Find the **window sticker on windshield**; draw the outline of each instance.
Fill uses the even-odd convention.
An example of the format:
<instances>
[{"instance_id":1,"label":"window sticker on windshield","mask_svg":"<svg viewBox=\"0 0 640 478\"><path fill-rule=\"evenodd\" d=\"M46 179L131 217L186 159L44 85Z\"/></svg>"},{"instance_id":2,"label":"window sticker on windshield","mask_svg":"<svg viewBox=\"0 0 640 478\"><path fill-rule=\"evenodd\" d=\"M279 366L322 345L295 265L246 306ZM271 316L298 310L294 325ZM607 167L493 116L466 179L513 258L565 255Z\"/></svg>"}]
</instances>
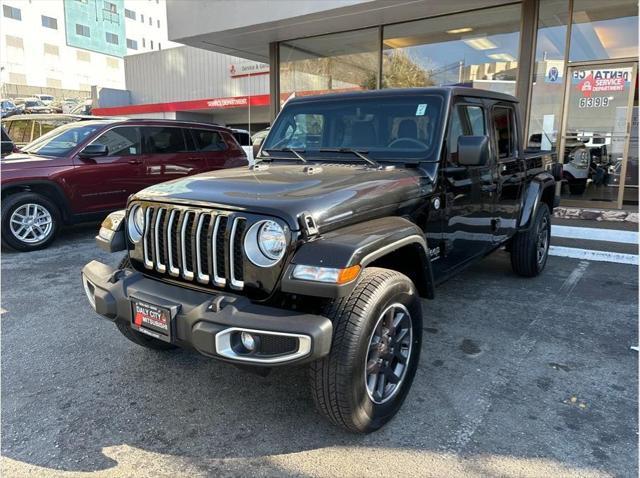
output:
<instances>
[{"instance_id":1,"label":"window sticker on windshield","mask_svg":"<svg viewBox=\"0 0 640 478\"><path fill-rule=\"evenodd\" d=\"M419 104L417 107L415 115L418 116L424 116L427 108L427 104Z\"/></svg>"}]
</instances>

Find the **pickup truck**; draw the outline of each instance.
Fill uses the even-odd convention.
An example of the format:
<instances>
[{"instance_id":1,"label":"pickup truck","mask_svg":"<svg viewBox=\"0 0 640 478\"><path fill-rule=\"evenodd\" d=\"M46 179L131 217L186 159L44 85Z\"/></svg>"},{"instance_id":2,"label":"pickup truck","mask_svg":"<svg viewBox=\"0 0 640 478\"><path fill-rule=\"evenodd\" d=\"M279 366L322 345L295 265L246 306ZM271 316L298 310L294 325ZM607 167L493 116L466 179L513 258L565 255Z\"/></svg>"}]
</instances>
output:
<instances>
[{"instance_id":1,"label":"pickup truck","mask_svg":"<svg viewBox=\"0 0 640 478\"><path fill-rule=\"evenodd\" d=\"M421 299L437 299L437 286L493 251L506 246L515 274L531 278L543 272L549 251L551 212L559 203L555 183L563 177L552 156L523 153L517 100L513 96L470 88L448 87L349 93L292 99L284 106L266 137L253 167L206 173L149 187L131 196L126 209L108 216L95 240L107 252L128 251L117 268L93 260L82 269L82 283L89 302L98 314L114 323L126 338L144 347L164 351L177 346L192 349L203 355L260 372L278 366L307 365L310 374L311 392L319 411L338 426L362 434L376 430L393 417L407 396L419 362L424 316Z\"/></svg>"}]
</instances>

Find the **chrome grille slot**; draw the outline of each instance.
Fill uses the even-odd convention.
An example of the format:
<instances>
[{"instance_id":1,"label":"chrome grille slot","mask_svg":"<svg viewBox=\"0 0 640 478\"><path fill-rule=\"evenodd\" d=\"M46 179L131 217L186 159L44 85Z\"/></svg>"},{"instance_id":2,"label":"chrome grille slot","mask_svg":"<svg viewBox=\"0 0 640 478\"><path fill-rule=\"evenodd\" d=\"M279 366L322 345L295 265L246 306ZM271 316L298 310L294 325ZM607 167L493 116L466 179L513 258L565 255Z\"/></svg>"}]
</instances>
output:
<instances>
[{"instance_id":1,"label":"chrome grille slot","mask_svg":"<svg viewBox=\"0 0 640 478\"><path fill-rule=\"evenodd\" d=\"M196 266L196 271L197 279L200 283L208 284L210 280L210 276L208 272L209 267L206 260L203 261L203 256L205 256L207 252L207 239L210 222L212 217L210 214L202 213L199 218L197 224L195 236Z\"/></svg>"},{"instance_id":2,"label":"chrome grille slot","mask_svg":"<svg viewBox=\"0 0 640 478\"><path fill-rule=\"evenodd\" d=\"M150 243L150 238L151 220L153 212L153 208L149 207L144 211L145 221L143 236L143 254L144 264L146 268L151 269L153 268L153 257L152 246Z\"/></svg>"},{"instance_id":3,"label":"chrome grille slot","mask_svg":"<svg viewBox=\"0 0 640 478\"><path fill-rule=\"evenodd\" d=\"M239 260L236 253L238 247L240 250L240 255L242 255L241 245L242 233L244 226L245 220L236 216L232 223L229 242L229 270L231 287L235 289L241 289L244 287L244 283L242 279L242 263L237 261Z\"/></svg>"},{"instance_id":4,"label":"chrome grille slot","mask_svg":"<svg viewBox=\"0 0 640 478\"><path fill-rule=\"evenodd\" d=\"M154 257L155 267L157 271L162 273L166 272L165 256L164 251L164 221L166 214L166 209L162 208L159 208L156 213L153 229L154 239Z\"/></svg>"},{"instance_id":5,"label":"chrome grille slot","mask_svg":"<svg viewBox=\"0 0 640 478\"><path fill-rule=\"evenodd\" d=\"M224 261L224 230L225 232L227 218L219 215L215 219L213 231L211 238L212 250L211 256L212 258L212 268L214 284L220 287L224 287L226 284Z\"/></svg>"},{"instance_id":6,"label":"chrome grille slot","mask_svg":"<svg viewBox=\"0 0 640 478\"><path fill-rule=\"evenodd\" d=\"M174 209L169 215L167 227L167 250L169 274L176 277L180 276L180 271L176 264L178 253L178 243L177 238L178 222L177 218L180 214L178 210Z\"/></svg>"},{"instance_id":7,"label":"chrome grille slot","mask_svg":"<svg viewBox=\"0 0 640 478\"><path fill-rule=\"evenodd\" d=\"M218 288L230 288L241 291L244 287L244 270L245 264L243 239L248 226L252 220L234 213L230 214L214 210L208 210L182 206L143 204L145 221L142 244L143 267L154 275L171 277L180 280Z\"/></svg>"},{"instance_id":8,"label":"chrome grille slot","mask_svg":"<svg viewBox=\"0 0 640 478\"><path fill-rule=\"evenodd\" d=\"M192 264L191 230L194 222L195 212L191 211L186 211L182 218L180 238L181 250L181 265L182 277L187 280L192 280L194 276L193 270L190 269Z\"/></svg>"}]
</instances>

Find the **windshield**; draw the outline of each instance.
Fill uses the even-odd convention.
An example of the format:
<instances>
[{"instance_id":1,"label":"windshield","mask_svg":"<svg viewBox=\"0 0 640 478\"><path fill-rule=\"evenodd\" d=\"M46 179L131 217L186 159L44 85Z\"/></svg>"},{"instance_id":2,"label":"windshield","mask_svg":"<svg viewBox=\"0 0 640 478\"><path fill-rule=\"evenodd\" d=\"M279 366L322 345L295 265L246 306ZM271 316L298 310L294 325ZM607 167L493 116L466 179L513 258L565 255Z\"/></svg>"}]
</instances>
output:
<instances>
[{"instance_id":1,"label":"windshield","mask_svg":"<svg viewBox=\"0 0 640 478\"><path fill-rule=\"evenodd\" d=\"M30 100L25 102L26 106L29 107L44 106L44 104L40 101Z\"/></svg>"},{"instance_id":2,"label":"windshield","mask_svg":"<svg viewBox=\"0 0 640 478\"><path fill-rule=\"evenodd\" d=\"M59 127L44 135L22 148L22 152L47 156L61 157L65 156L82 142L90 135L97 130L102 128L103 125L94 124L90 125L85 124L80 126L74 125L68 125Z\"/></svg>"},{"instance_id":3,"label":"windshield","mask_svg":"<svg viewBox=\"0 0 640 478\"><path fill-rule=\"evenodd\" d=\"M330 98L286 105L271 129L263 147L271 156L279 156L275 151L289 148L304 151L315 159L342 154L345 160L359 160L352 154L344 154L349 149L367 153L374 160L400 160L437 161L438 139L442 121L441 117L443 100L439 95L403 95L401 96L352 98L346 99Z\"/></svg>"}]
</instances>

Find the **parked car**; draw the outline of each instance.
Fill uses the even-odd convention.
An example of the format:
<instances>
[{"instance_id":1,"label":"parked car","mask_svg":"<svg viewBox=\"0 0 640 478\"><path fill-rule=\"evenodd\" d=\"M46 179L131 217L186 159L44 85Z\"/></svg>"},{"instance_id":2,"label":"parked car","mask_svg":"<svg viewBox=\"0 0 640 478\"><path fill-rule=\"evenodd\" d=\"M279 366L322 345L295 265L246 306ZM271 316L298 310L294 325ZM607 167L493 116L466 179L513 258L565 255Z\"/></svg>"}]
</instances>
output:
<instances>
[{"instance_id":1,"label":"parked car","mask_svg":"<svg viewBox=\"0 0 640 478\"><path fill-rule=\"evenodd\" d=\"M16 107L16 111L15 114L23 114L24 112L26 99L24 98L15 98L12 100Z\"/></svg>"},{"instance_id":2,"label":"parked car","mask_svg":"<svg viewBox=\"0 0 640 478\"><path fill-rule=\"evenodd\" d=\"M24 107L21 113L28 114L34 114L51 113L54 111L50 107L46 106L43 102L36 98L26 99L24 102Z\"/></svg>"},{"instance_id":3,"label":"parked car","mask_svg":"<svg viewBox=\"0 0 640 478\"><path fill-rule=\"evenodd\" d=\"M252 141L253 154L254 158L258 156L261 144L269 133L270 127L260 131L254 134L251 139Z\"/></svg>"},{"instance_id":4,"label":"parked car","mask_svg":"<svg viewBox=\"0 0 640 478\"><path fill-rule=\"evenodd\" d=\"M250 368L308 364L314 400L320 412L337 425L354 432L372 432L394 417L408 393L418 364L423 326L421 297L434 299L436 286L492 252L506 245L514 272L527 278L539 275L545 267L549 248L551 213L559 201L554 188L562 173L549 154L525 154L518 135L520 123L515 97L486 90L450 87L362 92L290 99L277 117L250 172L238 169L203 174L147 188L129 198L127 209L108 216L95 240L106 250L128 252L118 268L94 260L83 268L83 283L89 302L100 315L114 322L125 337L143 347L164 351L178 346L192 348L206 356Z\"/></svg>"},{"instance_id":5,"label":"parked car","mask_svg":"<svg viewBox=\"0 0 640 478\"><path fill-rule=\"evenodd\" d=\"M10 100L6 99L2 99L0 102L0 115L2 119L7 118L17 113L18 110L15 104Z\"/></svg>"},{"instance_id":6,"label":"parked car","mask_svg":"<svg viewBox=\"0 0 640 478\"><path fill-rule=\"evenodd\" d=\"M48 246L53 240L61 225L102 218L109 212L124 206L128 197L147 186L207 171L216 171L231 167L248 165L245 154L228 129L205 124L152 120L134 120L121 119L77 122L61 126L24 147L20 153L8 155L2 159L2 244L20 251L28 251Z\"/></svg>"},{"instance_id":7,"label":"parked car","mask_svg":"<svg viewBox=\"0 0 640 478\"><path fill-rule=\"evenodd\" d=\"M17 151L17 150L13 142L3 126L1 126L1 149L0 156L3 157L7 155Z\"/></svg>"},{"instance_id":8,"label":"parked car","mask_svg":"<svg viewBox=\"0 0 640 478\"><path fill-rule=\"evenodd\" d=\"M16 144L16 146L21 147L33 141L43 135L56 128L65 124L80 121L103 119L100 117L81 115L47 114L40 114L38 115L16 115L6 119L3 123Z\"/></svg>"},{"instance_id":9,"label":"parked car","mask_svg":"<svg viewBox=\"0 0 640 478\"><path fill-rule=\"evenodd\" d=\"M69 110L69 114L91 115L92 109L92 100L89 99L75 104L75 105L71 106Z\"/></svg>"},{"instance_id":10,"label":"parked car","mask_svg":"<svg viewBox=\"0 0 640 478\"><path fill-rule=\"evenodd\" d=\"M46 106L50 106L52 102L53 103L55 99L52 95L44 94L37 94L33 97L38 99Z\"/></svg>"},{"instance_id":11,"label":"parked car","mask_svg":"<svg viewBox=\"0 0 640 478\"><path fill-rule=\"evenodd\" d=\"M242 147L247 157L249 165L253 165L254 161L253 151L250 134L247 130L231 128L232 133L238 142Z\"/></svg>"}]
</instances>

